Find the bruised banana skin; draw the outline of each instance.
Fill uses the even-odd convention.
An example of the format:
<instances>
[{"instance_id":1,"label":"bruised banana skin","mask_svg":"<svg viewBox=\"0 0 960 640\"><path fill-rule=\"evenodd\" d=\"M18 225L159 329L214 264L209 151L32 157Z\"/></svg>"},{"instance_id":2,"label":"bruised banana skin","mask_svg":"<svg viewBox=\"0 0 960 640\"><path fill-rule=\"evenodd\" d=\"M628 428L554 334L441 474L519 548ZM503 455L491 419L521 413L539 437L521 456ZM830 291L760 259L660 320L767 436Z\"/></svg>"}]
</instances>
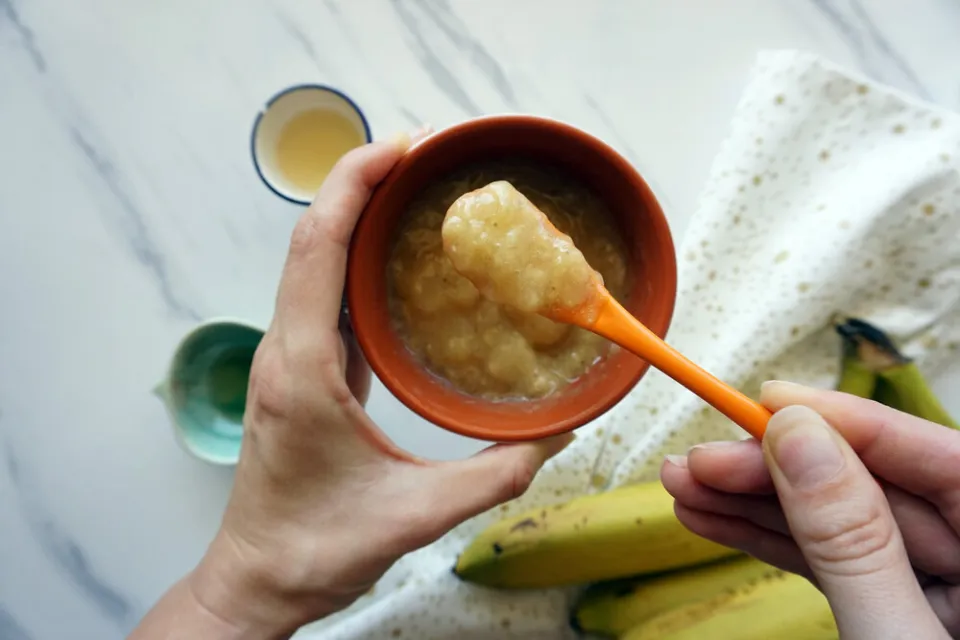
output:
<instances>
[{"instance_id":1,"label":"bruised banana skin","mask_svg":"<svg viewBox=\"0 0 960 640\"><path fill-rule=\"evenodd\" d=\"M619 638L627 640L838 640L839 634L833 614L825 597L806 579L795 574L782 572L764 579L751 581L739 587L708 599L670 610L634 627Z\"/></svg>"},{"instance_id":2,"label":"bruised banana skin","mask_svg":"<svg viewBox=\"0 0 960 640\"><path fill-rule=\"evenodd\" d=\"M453 571L464 581L502 589L547 588L616 579L691 566L738 554L737 550L717 544L692 533L676 518L673 508L674 501L658 480L625 486L598 494L579 497L563 504L532 510L496 523L480 533L461 553Z\"/></svg>"},{"instance_id":3,"label":"bruised banana skin","mask_svg":"<svg viewBox=\"0 0 960 640\"><path fill-rule=\"evenodd\" d=\"M575 608L572 623L575 628L582 631L615 637L664 612L678 607L711 598L752 581L758 581L782 575L783 570L748 556L742 556L662 575L600 584L590 587Z\"/></svg>"}]
</instances>

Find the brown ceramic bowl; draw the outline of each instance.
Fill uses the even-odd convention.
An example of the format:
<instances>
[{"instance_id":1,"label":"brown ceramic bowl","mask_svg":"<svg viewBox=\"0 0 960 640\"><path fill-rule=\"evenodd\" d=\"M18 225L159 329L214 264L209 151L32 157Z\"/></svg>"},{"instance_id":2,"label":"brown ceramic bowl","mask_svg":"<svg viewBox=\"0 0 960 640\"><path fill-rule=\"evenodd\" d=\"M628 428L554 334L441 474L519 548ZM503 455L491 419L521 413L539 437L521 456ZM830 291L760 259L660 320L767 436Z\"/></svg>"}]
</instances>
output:
<instances>
[{"instance_id":1,"label":"brown ceramic bowl","mask_svg":"<svg viewBox=\"0 0 960 640\"><path fill-rule=\"evenodd\" d=\"M605 413L637 384L650 365L628 352L616 348L573 384L544 399L526 402L491 402L465 395L421 366L393 329L388 307L387 264L399 222L412 198L428 184L464 164L501 158L524 159L565 170L598 192L616 218L629 249L632 287L622 304L659 337L664 337L673 316L676 291L676 261L673 241L664 213L648 185L631 165L611 147L577 128L550 119L521 115L476 118L435 133L409 151L374 192L355 229L350 246L346 291L349 312L358 342L378 379L405 405L434 424L467 437L491 441L533 440L575 429Z\"/></svg>"}]
</instances>

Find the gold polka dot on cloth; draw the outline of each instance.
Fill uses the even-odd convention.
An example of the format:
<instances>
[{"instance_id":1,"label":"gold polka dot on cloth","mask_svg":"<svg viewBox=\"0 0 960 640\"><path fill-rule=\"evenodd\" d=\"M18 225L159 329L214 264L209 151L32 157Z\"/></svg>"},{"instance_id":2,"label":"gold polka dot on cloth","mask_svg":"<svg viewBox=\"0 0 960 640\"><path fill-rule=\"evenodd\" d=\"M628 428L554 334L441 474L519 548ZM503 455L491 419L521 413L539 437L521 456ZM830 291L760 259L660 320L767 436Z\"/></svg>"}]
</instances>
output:
<instances>
[{"instance_id":1,"label":"gold polka dot on cloth","mask_svg":"<svg viewBox=\"0 0 960 640\"><path fill-rule=\"evenodd\" d=\"M889 330L932 378L960 346L960 241L960 180L956 159L960 157L960 116L925 104L804 53L776 51L759 55L678 254L680 291L669 342L711 372L755 397L762 380L780 378L830 388L838 375L838 342L830 322L839 314L856 315ZM464 524L434 544L401 560L370 593L348 610L303 629L298 636L335 640L521 638L525 640L576 638L566 622L578 589L504 593L460 583L450 572L458 553L478 531L503 515L637 480L655 479L665 453L682 453L697 442L745 437L744 433L684 388L652 369L639 386L606 416L580 430L574 444L547 465L525 497Z\"/></svg>"}]
</instances>

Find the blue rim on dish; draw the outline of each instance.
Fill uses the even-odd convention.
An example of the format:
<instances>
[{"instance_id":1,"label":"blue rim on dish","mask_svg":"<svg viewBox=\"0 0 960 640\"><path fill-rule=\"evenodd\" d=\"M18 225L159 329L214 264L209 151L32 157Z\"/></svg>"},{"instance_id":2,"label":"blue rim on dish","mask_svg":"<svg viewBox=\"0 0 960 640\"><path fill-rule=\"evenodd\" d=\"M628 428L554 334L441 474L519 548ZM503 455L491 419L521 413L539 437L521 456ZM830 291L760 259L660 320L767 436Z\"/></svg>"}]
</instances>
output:
<instances>
[{"instance_id":1,"label":"blue rim on dish","mask_svg":"<svg viewBox=\"0 0 960 640\"><path fill-rule=\"evenodd\" d=\"M261 181L275 194L285 200L294 204L309 205L310 200L300 200L281 192L271 184L264 174L257 157L255 142L260 123L267 110L278 100L288 94L293 92L307 89L324 91L335 95L344 100L357 114L363 126L365 143L370 143L372 139L372 132L368 121L363 111L354 100L342 91L328 85L305 83L288 87L273 95L264 105L256 115L250 136L250 143L249 147L252 160L256 172Z\"/></svg>"}]
</instances>

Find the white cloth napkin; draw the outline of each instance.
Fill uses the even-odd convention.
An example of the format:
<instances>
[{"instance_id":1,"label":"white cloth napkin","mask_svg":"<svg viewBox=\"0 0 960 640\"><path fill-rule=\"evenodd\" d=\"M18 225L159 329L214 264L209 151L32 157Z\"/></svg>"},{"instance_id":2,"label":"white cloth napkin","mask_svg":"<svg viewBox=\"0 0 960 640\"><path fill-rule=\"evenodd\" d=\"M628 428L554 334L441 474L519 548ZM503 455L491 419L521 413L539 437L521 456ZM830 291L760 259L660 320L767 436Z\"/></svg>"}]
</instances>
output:
<instances>
[{"instance_id":1,"label":"white cloth napkin","mask_svg":"<svg viewBox=\"0 0 960 640\"><path fill-rule=\"evenodd\" d=\"M878 324L907 345L905 349L931 377L946 360L960 355L960 241L960 173L960 116L923 103L810 55L786 50L760 53L688 232L678 250L680 295L668 341L706 369L755 397L762 380L779 378L830 388L838 375L838 342L830 321L838 314L854 315ZM656 370L651 370L638 387L607 415L579 431L577 441L542 471L529 492L513 504L469 521L434 544L401 560L368 595L348 610L302 630L302 635L335 639L574 638L566 623L578 588L527 592L489 590L459 582L450 572L457 555L477 532L504 515L633 481L655 479L664 454L684 451L697 442L745 437L744 433L691 393Z\"/></svg>"}]
</instances>

